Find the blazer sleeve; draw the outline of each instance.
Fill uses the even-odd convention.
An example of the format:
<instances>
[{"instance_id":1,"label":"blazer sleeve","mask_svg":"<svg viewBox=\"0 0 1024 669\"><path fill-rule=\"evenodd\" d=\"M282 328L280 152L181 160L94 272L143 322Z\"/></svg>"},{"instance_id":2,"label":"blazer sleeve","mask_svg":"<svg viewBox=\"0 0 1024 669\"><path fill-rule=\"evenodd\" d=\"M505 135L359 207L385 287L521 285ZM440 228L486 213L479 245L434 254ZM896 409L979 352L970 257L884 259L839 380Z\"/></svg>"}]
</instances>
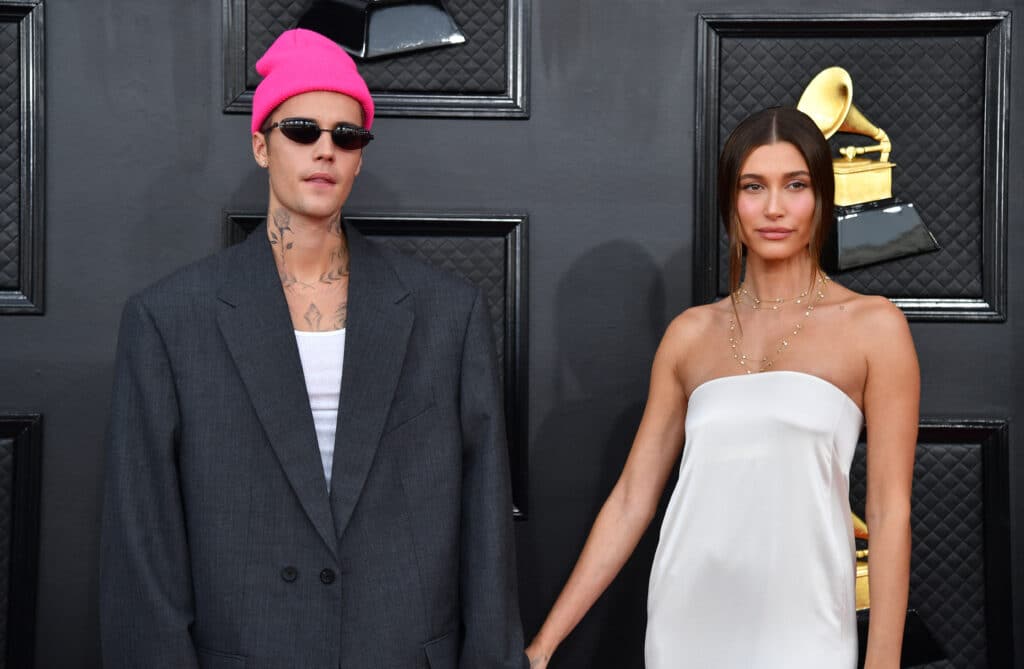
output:
<instances>
[{"instance_id":1,"label":"blazer sleeve","mask_svg":"<svg viewBox=\"0 0 1024 669\"><path fill-rule=\"evenodd\" d=\"M460 576L460 602L464 633L459 665L461 669L522 669L527 666L518 606L510 483L504 419L491 327L483 294L478 290L471 312L465 337L461 370L460 408L463 445L463 462Z\"/></svg>"},{"instance_id":2,"label":"blazer sleeve","mask_svg":"<svg viewBox=\"0 0 1024 669\"><path fill-rule=\"evenodd\" d=\"M100 619L103 667L188 669L198 666L190 634L194 607L183 509L176 464L179 409L166 346L151 315L137 296L126 303L120 328L107 447L100 564Z\"/></svg>"}]
</instances>

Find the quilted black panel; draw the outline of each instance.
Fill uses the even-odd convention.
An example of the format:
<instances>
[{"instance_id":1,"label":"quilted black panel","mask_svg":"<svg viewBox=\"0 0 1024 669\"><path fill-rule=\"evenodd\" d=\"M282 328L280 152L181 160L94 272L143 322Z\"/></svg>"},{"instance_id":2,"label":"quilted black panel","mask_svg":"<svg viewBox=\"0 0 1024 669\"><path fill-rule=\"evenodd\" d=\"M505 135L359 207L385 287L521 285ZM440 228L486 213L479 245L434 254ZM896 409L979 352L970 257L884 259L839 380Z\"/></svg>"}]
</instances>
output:
<instances>
[{"instance_id":1,"label":"quilted black panel","mask_svg":"<svg viewBox=\"0 0 1024 669\"><path fill-rule=\"evenodd\" d=\"M497 348L499 367L504 382L504 354L506 319L506 297L507 277L505 272L506 260L506 245L503 237L413 236L391 236L370 234L372 238L401 253L420 258L433 265L455 273L475 283L483 290L487 300Z\"/></svg>"},{"instance_id":2,"label":"quilted black panel","mask_svg":"<svg viewBox=\"0 0 1024 669\"><path fill-rule=\"evenodd\" d=\"M912 497L912 554L909 601L909 607L917 609L923 621L947 653L949 660L927 665L930 669L983 669L987 667L985 604L983 469L982 447L978 444L924 444L917 446ZM851 471L851 504L854 511L863 517L866 494L866 449L863 443L858 446Z\"/></svg>"},{"instance_id":3,"label":"quilted black panel","mask_svg":"<svg viewBox=\"0 0 1024 669\"><path fill-rule=\"evenodd\" d=\"M20 254L19 250L20 206L20 74L20 43L17 23L0 23L0 290L14 290L19 288Z\"/></svg>"},{"instance_id":4,"label":"quilted black panel","mask_svg":"<svg viewBox=\"0 0 1024 669\"><path fill-rule=\"evenodd\" d=\"M893 144L891 159L894 163L893 194L914 202L922 218L941 246L941 251L849 271L836 277L845 285L860 292L881 294L894 298L982 298L982 189L985 71L985 37L976 36L875 37L860 35L853 37L725 37L721 38L719 144L743 117L759 109L772 105L794 106L810 78L826 67L839 64L850 72L853 82L853 102L870 120L889 134ZM716 220L715 233L719 239L719 266L727 269L726 243ZM718 292L727 293L727 270L718 275Z\"/></svg>"},{"instance_id":5,"label":"quilted black panel","mask_svg":"<svg viewBox=\"0 0 1024 669\"><path fill-rule=\"evenodd\" d=\"M467 38L466 44L447 48L409 53L405 55L361 62L359 68L372 92L403 93L450 93L493 94L506 92L506 57L507 5L505 0L447 0L446 7ZM246 0L246 87L253 90L261 79L255 70L255 63L279 34L294 25L311 4L313 0Z\"/></svg>"}]
</instances>

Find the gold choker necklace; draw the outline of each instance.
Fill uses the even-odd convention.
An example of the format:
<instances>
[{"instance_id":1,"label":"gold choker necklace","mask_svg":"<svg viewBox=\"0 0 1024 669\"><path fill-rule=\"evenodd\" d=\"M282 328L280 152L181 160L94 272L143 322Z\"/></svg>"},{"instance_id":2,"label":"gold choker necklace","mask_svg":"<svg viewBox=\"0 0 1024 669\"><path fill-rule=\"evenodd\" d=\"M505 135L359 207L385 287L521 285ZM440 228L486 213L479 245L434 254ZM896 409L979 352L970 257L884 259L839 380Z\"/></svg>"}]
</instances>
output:
<instances>
[{"instance_id":1,"label":"gold choker necklace","mask_svg":"<svg viewBox=\"0 0 1024 669\"><path fill-rule=\"evenodd\" d=\"M746 290L745 283L740 285L735 294L737 300L741 301L745 298L749 299L752 310L759 310L762 308L769 308L773 310L778 310L781 306L787 302L792 301L796 304L802 304L810 293L810 288L806 289L794 298L761 298Z\"/></svg>"},{"instance_id":2,"label":"gold choker necklace","mask_svg":"<svg viewBox=\"0 0 1024 669\"><path fill-rule=\"evenodd\" d=\"M775 361L790 345L790 337L798 335L803 328L803 324L813 311L816 304L820 303L825 297L825 288L830 279L827 275L819 271L813 289L815 294L807 302L802 318L794 326L791 333L784 336L780 341L771 357L763 356L760 361L757 372L763 372L768 370L773 366ZM736 318L731 318L729 324L729 342L734 358L747 374L755 373L747 364L753 361L741 351L742 335L736 333ZM788 298L794 300L796 304L802 304L809 293L811 288L795 298ZM760 300L745 291L741 287L742 293L757 301L752 308L759 309L761 303L769 300ZM771 309L776 309L788 299L778 297Z\"/></svg>"}]
</instances>

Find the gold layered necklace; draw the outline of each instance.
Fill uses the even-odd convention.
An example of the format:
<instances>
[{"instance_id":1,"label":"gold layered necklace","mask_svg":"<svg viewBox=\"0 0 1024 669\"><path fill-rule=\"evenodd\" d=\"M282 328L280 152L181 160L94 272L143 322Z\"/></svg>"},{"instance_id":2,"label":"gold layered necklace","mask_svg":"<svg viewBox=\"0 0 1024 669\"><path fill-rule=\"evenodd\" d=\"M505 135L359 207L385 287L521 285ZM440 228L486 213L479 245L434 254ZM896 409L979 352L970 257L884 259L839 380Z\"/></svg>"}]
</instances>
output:
<instances>
[{"instance_id":1,"label":"gold layered necklace","mask_svg":"<svg viewBox=\"0 0 1024 669\"><path fill-rule=\"evenodd\" d=\"M736 292L739 299L745 298L749 300L751 308L754 310L766 309L777 310L788 301L792 301L798 305L804 303L811 290L810 288L806 289L794 298L760 298L747 290L743 283Z\"/></svg>"},{"instance_id":2,"label":"gold layered necklace","mask_svg":"<svg viewBox=\"0 0 1024 669\"><path fill-rule=\"evenodd\" d=\"M794 325L791 331L782 337L771 356L762 357L755 371L749 365L754 362L742 351L742 335L736 332L736 318L731 318L729 324L729 343L734 359L748 374L770 370L778 358L790 345L790 339L801 332L805 322L812 314L816 305L824 299L826 285L830 280L828 276L819 271L813 286L794 298L777 298L761 299L749 292L742 283L733 296L738 304L748 300L753 311L768 307L776 311L787 302L791 301L803 309L802 316Z\"/></svg>"}]
</instances>

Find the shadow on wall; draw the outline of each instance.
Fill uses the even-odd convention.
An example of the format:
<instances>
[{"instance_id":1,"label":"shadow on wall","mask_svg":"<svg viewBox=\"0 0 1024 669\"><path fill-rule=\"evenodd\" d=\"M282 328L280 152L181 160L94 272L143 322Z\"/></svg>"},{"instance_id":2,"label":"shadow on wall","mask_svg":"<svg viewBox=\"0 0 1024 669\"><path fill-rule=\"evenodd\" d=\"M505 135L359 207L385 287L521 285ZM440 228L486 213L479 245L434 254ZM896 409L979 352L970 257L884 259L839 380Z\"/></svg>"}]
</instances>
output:
<instances>
[{"instance_id":1,"label":"shadow on wall","mask_svg":"<svg viewBox=\"0 0 1024 669\"><path fill-rule=\"evenodd\" d=\"M665 288L659 267L641 246L628 241L611 241L596 247L575 261L561 278L556 293L557 370L553 406L544 417L530 452L530 518L521 529L520 554L524 626L527 639L532 638L569 574L598 510L621 472L644 407L651 363L664 326ZM643 642L648 574L656 542L656 532L649 532L618 578L558 652L555 667L643 667Z\"/></svg>"}]
</instances>

